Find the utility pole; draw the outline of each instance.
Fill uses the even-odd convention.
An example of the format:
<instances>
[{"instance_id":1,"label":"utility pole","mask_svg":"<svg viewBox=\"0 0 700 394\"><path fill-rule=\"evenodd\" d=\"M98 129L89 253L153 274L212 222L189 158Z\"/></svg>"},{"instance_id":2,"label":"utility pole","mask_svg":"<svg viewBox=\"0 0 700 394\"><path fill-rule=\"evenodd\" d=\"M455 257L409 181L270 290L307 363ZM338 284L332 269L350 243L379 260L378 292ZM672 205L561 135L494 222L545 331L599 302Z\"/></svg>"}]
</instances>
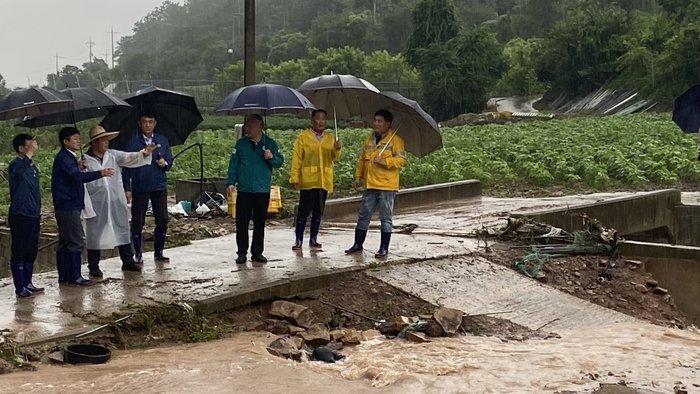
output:
<instances>
[{"instance_id":1,"label":"utility pole","mask_svg":"<svg viewBox=\"0 0 700 394\"><path fill-rule=\"evenodd\" d=\"M87 63L92 63L93 56L92 53L92 49L95 44L93 41L92 43L91 36L89 40L86 44L89 48L89 62Z\"/></svg>"},{"instance_id":2,"label":"utility pole","mask_svg":"<svg viewBox=\"0 0 700 394\"><path fill-rule=\"evenodd\" d=\"M57 77L59 74L59 66L58 61L59 57L58 52L56 52L55 59L56 75Z\"/></svg>"},{"instance_id":3,"label":"utility pole","mask_svg":"<svg viewBox=\"0 0 700 394\"><path fill-rule=\"evenodd\" d=\"M247 86L255 84L255 0L245 0L244 23L245 36L244 75L244 85Z\"/></svg>"},{"instance_id":4,"label":"utility pole","mask_svg":"<svg viewBox=\"0 0 700 394\"><path fill-rule=\"evenodd\" d=\"M113 25L111 28L111 54L112 52L111 59L112 69L114 69L114 34Z\"/></svg>"}]
</instances>

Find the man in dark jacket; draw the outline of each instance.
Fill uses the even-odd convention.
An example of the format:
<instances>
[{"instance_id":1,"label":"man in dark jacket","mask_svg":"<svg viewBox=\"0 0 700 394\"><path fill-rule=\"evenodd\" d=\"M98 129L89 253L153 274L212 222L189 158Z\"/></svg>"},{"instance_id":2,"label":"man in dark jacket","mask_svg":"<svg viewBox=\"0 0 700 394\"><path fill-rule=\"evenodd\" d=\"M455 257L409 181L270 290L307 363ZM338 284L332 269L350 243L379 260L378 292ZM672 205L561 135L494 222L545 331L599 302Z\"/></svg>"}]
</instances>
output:
<instances>
[{"instance_id":1,"label":"man in dark jacket","mask_svg":"<svg viewBox=\"0 0 700 394\"><path fill-rule=\"evenodd\" d=\"M18 134L11 143L18 156L10 162L8 169L10 196L10 203L8 219L11 235L11 254L10 263L16 295L20 297L28 297L37 292L43 292L43 288L35 287L32 283L33 268L38 249L41 204L39 184L39 173L32 159L39 146L30 134Z\"/></svg>"},{"instance_id":2,"label":"man in dark jacket","mask_svg":"<svg viewBox=\"0 0 700 394\"><path fill-rule=\"evenodd\" d=\"M140 114L138 124L141 131L128 142L126 152L139 152L152 143L157 147L153 150L151 164L136 168L124 168L122 172L127 201L131 201L132 205L131 210L132 215L131 230L135 256L135 260L139 263L143 262L141 250L142 240L142 232L150 199L156 224L154 235L154 261L168 262L169 258L163 255L168 222L167 199L167 179L166 172L170 170L173 160L171 150L167 138L162 135L154 133L157 122L153 113L145 111Z\"/></svg>"},{"instance_id":3,"label":"man in dark jacket","mask_svg":"<svg viewBox=\"0 0 700 394\"><path fill-rule=\"evenodd\" d=\"M81 212L85 207L85 192L83 184L107 176L112 176L115 171L111 168L105 168L100 171L82 172L85 167L85 158L77 162L75 152L80 149L80 133L75 127L64 127L59 132L59 137L62 147L55 157L52 168L51 187L53 201L59 236L56 257L59 283L66 283L74 285L88 285L93 282L88 279L83 278L81 274L81 255L84 243L84 234L81 222Z\"/></svg>"},{"instance_id":4,"label":"man in dark jacket","mask_svg":"<svg viewBox=\"0 0 700 394\"><path fill-rule=\"evenodd\" d=\"M283 157L280 153L276 142L263 133L264 123L262 118L258 114L247 116L244 127L246 135L238 140L230 158L227 182L229 196L237 188L236 209L236 228L237 256L236 263L245 264L247 260L248 242L248 226L252 216L253 222L253 238L251 247L252 261L264 263L268 260L263 256L264 242L264 226L270 198L272 168L280 168L283 163Z\"/></svg>"}]
</instances>

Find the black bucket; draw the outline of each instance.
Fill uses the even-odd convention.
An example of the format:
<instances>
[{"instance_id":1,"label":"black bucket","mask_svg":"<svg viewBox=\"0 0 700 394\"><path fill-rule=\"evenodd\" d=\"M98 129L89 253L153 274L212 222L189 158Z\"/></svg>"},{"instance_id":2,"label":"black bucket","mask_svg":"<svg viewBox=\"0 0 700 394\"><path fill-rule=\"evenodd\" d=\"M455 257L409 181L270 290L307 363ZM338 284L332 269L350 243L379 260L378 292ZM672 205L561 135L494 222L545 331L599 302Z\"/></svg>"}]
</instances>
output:
<instances>
[{"instance_id":1,"label":"black bucket","mask_svg":"<svg viewBox=\"0 0 700 394\"><path fill-rule=\"evenodd\" d=\"M75 345L69 345L64 348L64 362L72 364L99 364L106 363L111 357L111 350L101 345L91 344L77 344Z\"/></svg>"}]
</instances>

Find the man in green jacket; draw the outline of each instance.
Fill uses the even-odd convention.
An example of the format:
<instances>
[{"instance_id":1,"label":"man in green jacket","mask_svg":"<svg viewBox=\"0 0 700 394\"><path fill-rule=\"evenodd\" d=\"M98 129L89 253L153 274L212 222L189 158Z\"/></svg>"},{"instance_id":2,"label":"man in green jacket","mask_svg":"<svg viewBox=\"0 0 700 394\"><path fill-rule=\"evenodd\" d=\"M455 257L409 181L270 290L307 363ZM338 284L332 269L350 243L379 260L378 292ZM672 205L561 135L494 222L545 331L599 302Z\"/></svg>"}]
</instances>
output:
<instances>
[{"instance_id":1,"label":"man in green jacket","mask_svg":"<svg viewBox=\"0 0 700 394\"><path fill-rule=\"evenodd\" d=\"M238 140L231 154L228 171L227 186L229 195L237 188L236 209L236 230L237 256L236 263L245 264L247 260L247 253L249 244L248 233L248 228L251 217L253 221L253 238L251 248L252 261L264 263L268 260L263 256L264 226L270 198L271 180L272 169L281 167L283 163L283 157L280 153L276 142L263 133L264 123L260 115L255 114L247 117L244 123L245 136Z\"/></svg>"}]
</instances>

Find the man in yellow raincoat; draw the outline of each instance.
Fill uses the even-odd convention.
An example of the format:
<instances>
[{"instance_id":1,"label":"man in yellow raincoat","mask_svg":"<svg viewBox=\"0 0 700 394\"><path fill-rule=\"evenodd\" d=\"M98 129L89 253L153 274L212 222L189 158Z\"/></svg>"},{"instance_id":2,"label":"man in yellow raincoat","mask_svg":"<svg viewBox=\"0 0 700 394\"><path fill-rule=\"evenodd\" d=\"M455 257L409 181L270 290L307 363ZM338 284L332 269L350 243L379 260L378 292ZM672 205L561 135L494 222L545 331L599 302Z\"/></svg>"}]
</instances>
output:
<instances>
[{"instance_id":1,"label":"man in yellow raincoat","mask_svg":"<svg viewBox=\"0 0 700 394\"><path fill-rule=\"evenodd\" d=\"M387 257L392 230L392 222L394 199L399 187L399 170L405 161L404 140L390 127L394 115L386 109L377 111L374 115L373 131L364 141L356 169L353 186L358 189L363 179L365 183L365 190L363 194L356 227L354 245L344 252L350 254L362 252L371 217L375 210L378 209L381 223L381 240L380 247L374 257L379 258Z\"/></svg>"},{"instance_id":2,"label":"man in yellow raincoat","mask_svg":"<svg viewBox=\"0 0 700 394\"><path fill-rule=\"evenodd\" d=\"M294 189L300 190L300 195L295 228L296 239L292 249L298 250L302 249L303 236L309 214L311 214L310 235L309 244L310 248L318 248L322 246L317 240L327 195L333 191L333 163L339 159L341 150L341 143L333 137L331 133L325 131L326 111L318 108L311 113L311 127L301 131L294 144L289 181Z\"/></svg>"}]
</instances>

